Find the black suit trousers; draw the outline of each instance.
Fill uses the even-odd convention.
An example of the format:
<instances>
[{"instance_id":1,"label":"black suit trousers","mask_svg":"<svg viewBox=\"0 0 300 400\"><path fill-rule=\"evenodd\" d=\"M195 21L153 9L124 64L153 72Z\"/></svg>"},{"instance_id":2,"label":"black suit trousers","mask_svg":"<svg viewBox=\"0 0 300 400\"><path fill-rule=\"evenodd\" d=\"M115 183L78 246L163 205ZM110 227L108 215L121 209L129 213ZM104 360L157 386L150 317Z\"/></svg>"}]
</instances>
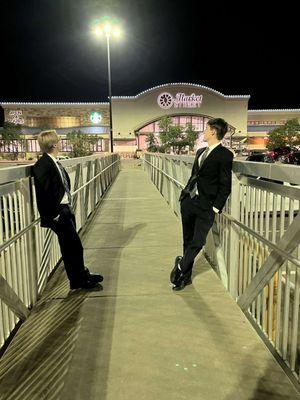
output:
<instances>
[{"instance_id":1,"label":"black suit trousers","mask_svg":"<svg viewBox=\"0 0 300 400\"><path fill-rule=\"evenodd\" d=\"M199 199L197 196L192 199L188 194L181 202L181 213L183 237L183 257L180 264L183 273L191 273L194 264L194 260L205 244L207 235L213 224L215 216L213 209L203 209Z\"/></svg>"},{"instance_id":2,"label":"black suit trousers","mask_svg":"<svg viewBox=\"0 0 300 400\"><path fill-rule=\"evenodd\" d=\"M68 205L62 205L60 208L60 215L58 221L53 220L50 228L57 234L62 256L68 278L72 283L84 281L85 276L83 252L83 247L79 236L76 230L76 224L75 217Z\"/></svg>"}]
</instances>

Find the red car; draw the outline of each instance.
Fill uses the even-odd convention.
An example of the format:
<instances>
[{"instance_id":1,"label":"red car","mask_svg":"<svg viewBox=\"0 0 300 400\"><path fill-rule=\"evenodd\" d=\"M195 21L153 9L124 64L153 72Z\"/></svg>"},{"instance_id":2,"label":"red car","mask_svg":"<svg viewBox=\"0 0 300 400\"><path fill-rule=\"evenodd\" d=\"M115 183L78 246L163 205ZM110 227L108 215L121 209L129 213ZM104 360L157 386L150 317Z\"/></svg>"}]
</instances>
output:
<instances>
[{"instance_id":1,"label":"red car","mask_svg":"<svg viewBox=\"0 0 300 400\"><path fill-rule=\"evenodd\" d=\"M280 157L284 157L288 156L291 152L292 151L291 147L287 146L283 147L279 147L267 152L266 155L267 155L273 158L274 161L278 160Z\"/></svg>"}]
</instances>

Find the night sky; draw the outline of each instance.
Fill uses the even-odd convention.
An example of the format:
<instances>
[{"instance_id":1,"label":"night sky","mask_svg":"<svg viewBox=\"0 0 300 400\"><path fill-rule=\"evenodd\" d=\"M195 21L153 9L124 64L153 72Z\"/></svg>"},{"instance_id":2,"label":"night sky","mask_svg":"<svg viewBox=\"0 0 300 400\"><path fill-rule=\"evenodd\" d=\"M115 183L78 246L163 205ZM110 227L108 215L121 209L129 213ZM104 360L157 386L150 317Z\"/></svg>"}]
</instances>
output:
<instances>
[{"instance_id":1,"label":"night sky","mask_svg":"<svg viewBox=\"0 0 300 400\"><path fill-rule=\"evenodd\" d=\"M113 0L109 1L85 0L0 0L1 21L0 25L1 49L0 69L1 73L0 101L107 101L107 65L105 42L97 40L91 35L90 28L93 19L106 15L117 17L122 23L125 34L124 39L113 42L111 47L112 67L112 85L113 95L134 95L155 85L171 82L187 82L205 85L227 94L251 94L249 109L272 108L300 108L299 64L298 60L299 36L298 14L286 1L277 8L274 3L268 11L259 7L263 2L241 2L240 9L225 2L220 5L212 1L164 1Z\"/></svg>"}]
</instances>

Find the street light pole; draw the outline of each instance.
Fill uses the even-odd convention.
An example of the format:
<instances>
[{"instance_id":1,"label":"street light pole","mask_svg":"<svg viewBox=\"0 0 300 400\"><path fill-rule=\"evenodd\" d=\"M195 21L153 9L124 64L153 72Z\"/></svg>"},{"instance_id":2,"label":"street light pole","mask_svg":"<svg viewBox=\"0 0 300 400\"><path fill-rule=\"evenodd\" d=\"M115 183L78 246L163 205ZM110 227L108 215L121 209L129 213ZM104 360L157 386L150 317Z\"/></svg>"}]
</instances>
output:
<instances>
[{"instance_id":1,"label":"street light pole","mask_svg":"<svg viewBox=\"0 0 300 400\"><path fill-rule=\"evenodd\" d=\"M120 37L121 33L122 33L120 28L115 20L110 19L112 18L104 17L102 23L94 25L93 31L95 35L99 37L103 35L103 33L106 38L107 50L107 59L108 75L109 107L110 131L110 150L112 154L114 152L113 141L113 133L112 110L112 100L111 77L111 72L110 49L110 40L111 36Z\"/></svg>"},{"instance_id":2,"label":"street light pole","mask_svg":"<svg viewBox=\"0 0 300 400\"><path fill-rule=\"evenodd\" d=\"M109 33L106 33L107 47L107 53L108 73L108 78L109 98L109 109L110 129L110 148L112 154L114 152L113 145L113 134L112 115L112 102L111 83L111 74L110 55L110 50Z\"/></svg>"}]
</instances>

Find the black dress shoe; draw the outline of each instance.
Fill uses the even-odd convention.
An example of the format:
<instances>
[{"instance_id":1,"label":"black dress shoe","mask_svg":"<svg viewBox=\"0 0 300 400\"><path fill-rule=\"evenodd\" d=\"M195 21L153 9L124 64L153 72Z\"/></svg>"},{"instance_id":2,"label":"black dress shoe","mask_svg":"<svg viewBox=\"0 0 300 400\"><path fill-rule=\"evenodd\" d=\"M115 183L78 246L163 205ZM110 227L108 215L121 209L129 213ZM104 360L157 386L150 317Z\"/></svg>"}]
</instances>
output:
<instances>
[{"instance_id":1,"label":"black dress shoe","mask_svg":"<svg viewBox=\"0 0 300 400\"><path fill-rule=\"evenodd\" d=\"M104 278L103 277L102 275L98 274L89 273L89 274L87 279L93 282L98 283L102 282Z\"/></svg>"},{"instance_id":2,"label":"black dress shoe","mask_svg":"<svg viewBox=\"0 0 300 400\"><path fill-rule=\"evenodd\" d=\"M78 289L90 289L99 287L99 282L96 282L92 280L83 280L85 281L77 282L70 282L70 288L71 290Z\"/></svg>"},{"instance_id":3,"label":"black dress shoe","mask_svg":"<svg viewBox=\"0 0 300 400\"><path fill-rule=\"evenodd\" d=\"M170 279L171 283L175 284L178 279L179 278L181 274L181 270L178 267L182 258L181 256L176 256L174 266L170 274Z\"/></svg>"},{"instance_id":4,"label":"black dress shoe","mask_svg":"<svg viewBox=\"0 0 300 400\"><path fill-rule=\"evenodd\" d=\"M175 283L172 289L172 290L177 291L183 290L185 287L186 286L192 284L191 275L191 274L187 273L189 274L185 274L187 275L181 274L181 275Z\"/></svg>"},{"instance_id":5,"label":"black dress shoe","mask_svg":"<svg viewBox=\"0 0 300 400\"><path fill-rule=\"evenodd\" d=\"M104 278L103 277L102 275L98 274L91 273L87 267L85 267L86 279L94 282L98 283L102 282Z\"/></svg>"}]
</instances>

